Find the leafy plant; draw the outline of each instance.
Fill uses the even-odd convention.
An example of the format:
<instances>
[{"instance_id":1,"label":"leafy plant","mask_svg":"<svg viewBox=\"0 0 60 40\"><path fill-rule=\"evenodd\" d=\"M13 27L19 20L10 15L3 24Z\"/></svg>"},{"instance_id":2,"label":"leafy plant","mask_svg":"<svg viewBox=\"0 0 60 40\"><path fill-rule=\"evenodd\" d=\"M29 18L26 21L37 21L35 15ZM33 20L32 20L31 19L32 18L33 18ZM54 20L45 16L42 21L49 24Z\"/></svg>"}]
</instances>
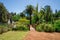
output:
<instances>
[{"instance_id":1,"label":"leafy plant","mask_svg":"<svg viewBox=\"0 0 60 40\"><path fill-rule=\"evenodd\" d=\"M13 16L12 17L13 22L14 21L18 21L20 19L20 15L15 15Z\"/></svg>"},{"instance_id":2,"label":"leafy plant","mask_svg":"<svg viewBox=\"0 0 60 40\"><path fill-rule=\"evenodd\" d=\"M7 24L0 24L0 34L1 34L8 31L8 29Z\"/></svg>"},{"instance_id":3,"label":"leafy plant","mask_svg":"<svg viewBox=\"0 0 60 40\"><path fill-rule=\"evenodd\" d=\"M37 31L44 31L44 24L39 24L36 28Z\"/></svg>"},{"instance_id":4,"label":"leafy plant","mask_svg":"<svg viewBox=\"0 0 60 40\"><path fill-rule=\"evenodd\" d=\"M44 28L44 31L47 32L54 32L54 28L55 29L52 24L46 24Z\"/></svg>"},{"instance_id":5,"label":"leafy plant","mask_svg":"<svg viewBox=\"0 0 60 40\"><path fill-rule=\"evenodd\" d=\"M43 24L39 24L36 28L37 31L41 31L50 32L54 32L54 28L55 29L52 24L41 23Z\"/></svg>"},{"instance_id":6,"label":"leafy plant","mask_svg":"<svg viewBox=\"0 0 60 40\"><path fill-rule=\"evenodd\" d=\"M20 30L24 31L29 30L29 27L27 25L29 24L29 20L24 19L20 19L20 20L16 22L16 28L13 28L13 30L19 30L22 31Z\"/></svg>"},{"instance_id":7,"label":"leafy plant","mask_svg":"<svg viewBox=\"0 0 60 40\"><path fill-rule=\"evenodd\" d=\"M60 20L57 20L54 24L55 30L56 32L60 32Z\"/></svg>"}]
</instances>

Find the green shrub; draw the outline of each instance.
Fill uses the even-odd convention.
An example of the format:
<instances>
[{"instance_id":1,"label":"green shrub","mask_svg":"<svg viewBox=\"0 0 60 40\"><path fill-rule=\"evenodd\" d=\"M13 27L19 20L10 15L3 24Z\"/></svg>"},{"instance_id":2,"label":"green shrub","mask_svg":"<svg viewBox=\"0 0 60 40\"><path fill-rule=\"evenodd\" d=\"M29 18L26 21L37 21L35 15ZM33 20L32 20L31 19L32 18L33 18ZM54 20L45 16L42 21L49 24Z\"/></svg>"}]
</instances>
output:
<instances>
[{"instance_id":1,"label":"green shrub","mask_svg":"<svg viewBox=\"0 0 60 40\"><path fill-rule=\"evenodd\" d=\"M52 24L41 23L43 24L39 24L36 28L37 31L41 31L50 32L54 32L54 28L55 29Z\"/></svg>"},{"instance_id":2,"label":"green shrub","mask_svg":"<svg viewBox=\"0 0 60 40\"><path fill-rule=\"evenodd\" d=\"M12 16L12 20L17 21L20 19L20 15L17 14L17 15Z\"/></svg>"},{"instance_id":3,"label":"green shrub","mask_svg":"<svg viewBox=\"0 0 60 40\"><path fill-rule=\"evenodd\" d=\"M30 24L30 21L24 18L23 19L21 18L18 22L22 24L26 24L24 25Z\"/></svg>"},{"instance_id":4,"label":"green shrub","mask_svg":"<svg viewBox=\"0 0 60 40\"><path fill-rule=\"evenodd\" d=\"M26 31L30 29L25 25L19 25L21 26L18 26L15 28L12 29L15 30Z\"/></svg>"},{"instance_id":5,"label":"green shrub","mask_svg":"<svg viewBox=\"0 0 60 40\"><path fill-rule=\"evenodd\" d=\"M1 34L8 31L8 29L7 24L0 24L0 34Z\"/></svg>"},{"instance_id":6,"label":"green shrub","mask_svg":"<svg viewBox=\"0 0 60 40\"><path fill-rule=\"evenodd\" d=\"M27 26L21 26L16 28L18 29L16 30L20 30L23 31L21 30L25 31L29 29Z\"/></svg>"},{"instance_id":7,"label":"green shrub","mask_svg":"<svg viewBox=\"0 0 60 40\"><path fill-rule=\"evenodd\" d=\"M54 28L55 29L52 24L46 24L44 28L44 31L47 32L54 32Z\"/></svg>"},{"instance_id":8,"label":"green shrub","mask_svg":"<svg viewBox=\"0 0 60 40\"><path fill-rule=\"evenodd\" d=\"M8 26L8 31L12 31L13 26L14 25L10 24Z\"/></svg>"},{"instance_id":9,"label":"green shrub","mask_svg":"<svg viewBox=\"0 0 60 40\"><path fill-rule=\"evenodd\" d=\"M55 30L56 32L60 32L60 20L57 20L54 24Z\"/></svg>"},{"instance_id":10,"label":"green shrub","mask_svg":"<svg viewBox=\"0 0 60 40\"><path fill-rule=\"evenodd\" d=\"M3 33L8 31L8 27L6 27L2 29L3 31Z\"/></svg>"},{"instance_id":11,"label":"green shrub","mask_svg":"<svg viewBox=\"0 0 60 40\"><path fill-rule=\"evenodd\" d=\"M44 31L44 25L46 24L39 24L36 28L37 31Z\"/></svg>"},{"instance_id":12,"label":"green shrub","mask_svg":"<svg viewBox=\"0 0 60 40\"><path fill-rule=\"evenodd\" d=\"M29 20L25 19L19 19L21 20L17 21L15 25L16 25L16 28L13 28L13 30L20 30L24 31L29 30L29 27L27 25L29 24Z\"/></svg>"},{"instance_id":13,"label":"green shrub","mask_svg":"<svg viewBox=\"0 0 60 40\"><path fill-rule=\"evenodd\" d=\"M6 27L0 27L0 34L1 34L8 31L8 28Z\"/></svg>"},{"instance_id":14,"label":"green shrub","mask_svg":"<svg viewBox=\"0 0 60 40\"><path fill-rule=\"evenodd\" d=\"M4 33L3 32L1 26L0 29L0 34Z\"/></svg>"}]
</instances>

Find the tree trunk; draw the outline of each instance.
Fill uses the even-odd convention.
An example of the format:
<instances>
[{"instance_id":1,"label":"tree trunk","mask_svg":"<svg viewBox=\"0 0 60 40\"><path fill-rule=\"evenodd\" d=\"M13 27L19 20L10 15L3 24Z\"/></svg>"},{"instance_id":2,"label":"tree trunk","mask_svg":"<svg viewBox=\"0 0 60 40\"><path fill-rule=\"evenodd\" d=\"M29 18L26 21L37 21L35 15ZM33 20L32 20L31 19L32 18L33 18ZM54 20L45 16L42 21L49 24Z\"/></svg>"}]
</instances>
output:
<instances>
[{"instance_id":1,"label":"tree trunk","mask_svg":"<svg viewBox=\"0 0 60 40\"><path fill-rule=\"evenodd\" d=\"M30 16L30 26L31 24L31 14Z\"/></svg>"}]
</instances>

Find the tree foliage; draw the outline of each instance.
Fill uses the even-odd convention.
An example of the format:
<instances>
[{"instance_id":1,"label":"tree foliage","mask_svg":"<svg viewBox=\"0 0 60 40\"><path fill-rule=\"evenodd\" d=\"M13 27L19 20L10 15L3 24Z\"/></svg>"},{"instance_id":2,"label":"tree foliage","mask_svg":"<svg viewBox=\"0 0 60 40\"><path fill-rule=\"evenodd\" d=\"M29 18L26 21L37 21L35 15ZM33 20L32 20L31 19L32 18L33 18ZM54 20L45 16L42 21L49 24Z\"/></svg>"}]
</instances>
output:
<instances>
[{"instance_id":1,"label":"tree foliage","mask_svg":"<svg viewBox=\"0 0 60 40\"><path fill-rule=\"evenodd\" d=\"M26 12L29 16L30 20L30 25L31 23L32 17L31 17L33 13L33 9L34 9L32 5L27 5Z\"/></svg>"},{"instance_id":2,"label":"tree foliage","mask_svg":"<svg viewBox=\"0 0 60 40\"><path fill-rule=\"evenodd\" d=\"M34 9L33 12L32 23L37 23L39 20L39 16L38 7L38 3L37 5Z\"/></svg>"},{"instance_id":3,"label":"tree foliage","mask_svg":"<svg viewBox=\"0 0 60 40\"><path fill-rule=\"evenodd\" d=\"M13 16L12 17L13 22L14 21L18 21L20 19L20 15L18 14Z\"/></svg>"},{"instance_id":4,"label":"tree foliage","mask_svg":"<svg viewBox=\"0 0 60 40\"><path fill-rule=\"evenodd\" d=\"M53 13L50 6L48 5L45 6L45 7L40 10L41 17L40 15L40 17L41 19L47 21L45 22L52 21L53 21Z\"/></svg>"},{"instance_id":5,"label":"tree foliage","mask_svg":"<svg viewBox=\"0 0 60 40\"><path fill-rule=\"evenodd\" d=\"M8 11L7 10L3 4L4 3L0 3L0 22L7 22L7 17Z\"/></svg>"},{"instance_id":6,"label":"tree foliage","mask_svg":"<svg viewBox=\"0 0 60 40\"><path fill-rule=\"evenodd\" d=\"M25 17L25 15L22 11L22 13L20 13L20 17L23 17L21 18Z\"/></svg>"}]
</instances>

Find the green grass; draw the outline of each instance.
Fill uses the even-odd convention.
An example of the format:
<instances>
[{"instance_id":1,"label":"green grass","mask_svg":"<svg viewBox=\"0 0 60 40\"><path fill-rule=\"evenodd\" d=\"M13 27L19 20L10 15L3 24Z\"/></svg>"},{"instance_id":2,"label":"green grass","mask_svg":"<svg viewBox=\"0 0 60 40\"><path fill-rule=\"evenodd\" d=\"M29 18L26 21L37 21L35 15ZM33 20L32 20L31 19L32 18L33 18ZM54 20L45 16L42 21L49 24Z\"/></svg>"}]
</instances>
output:
<instances>
[{"instance_id":1,"label":"green grass","mask_svg":"<svg viewBox=\"0 0 60 40\"><path fill-rule=\"evenodd\" d=\"M0 35L0 40L23 40L25 36L26 36L28 32L26 31L9 31L9 32L1 34Z\"/></svg>"}]
</instances>

